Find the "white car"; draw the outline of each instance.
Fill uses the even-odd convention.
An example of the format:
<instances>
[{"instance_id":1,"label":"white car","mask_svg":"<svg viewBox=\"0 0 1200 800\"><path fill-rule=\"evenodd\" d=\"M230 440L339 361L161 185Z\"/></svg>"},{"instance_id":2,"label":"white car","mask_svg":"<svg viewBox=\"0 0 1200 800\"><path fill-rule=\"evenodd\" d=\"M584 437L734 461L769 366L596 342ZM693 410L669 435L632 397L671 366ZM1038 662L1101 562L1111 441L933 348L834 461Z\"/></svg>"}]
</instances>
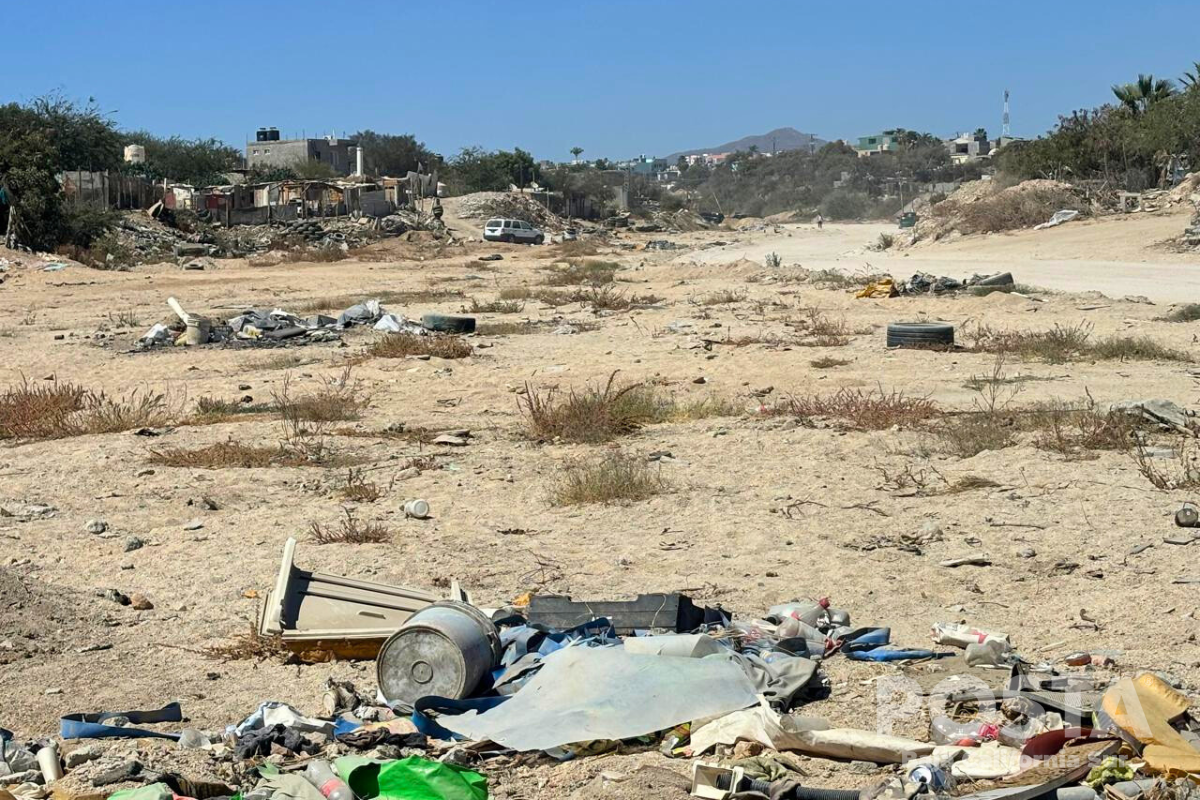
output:
<instances>
[{"instance_id":1,"label":"white car","mask_svg":"<svg viewBox=\"0 0 1200 800\"><path fill-rule=\"evenodd\" d=\"M545 240L543 232L529 223L521 220L502 218L488 220L484 229L484 239L488 241L497 241L511 243L525 243L542 244Z\"/></svg>"}]
</instances>

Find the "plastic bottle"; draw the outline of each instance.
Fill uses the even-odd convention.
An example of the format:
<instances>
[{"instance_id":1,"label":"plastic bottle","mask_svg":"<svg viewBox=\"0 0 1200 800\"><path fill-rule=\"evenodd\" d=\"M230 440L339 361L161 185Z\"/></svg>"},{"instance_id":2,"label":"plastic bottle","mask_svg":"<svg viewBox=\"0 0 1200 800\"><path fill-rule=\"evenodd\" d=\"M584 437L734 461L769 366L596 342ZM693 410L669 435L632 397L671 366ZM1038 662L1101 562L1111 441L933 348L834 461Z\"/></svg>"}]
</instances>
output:
<instances>
[{"instance_id":1,"label":"plastic bottle","mask_svg":"<svg viewBox=\"0 0 1200 800\"><path fill-rule=\"evenodd\" d=\"M57 745L55 742L51 742L38 749L36 756L45 783L50 783L63 777L63 773Z\"/></svg>"},{"instance_id":2,"label":"plastic bottle","mask_svg":"<svg viewBox=\"0 0 1200 800\"><path fill-rule=\"evenodd\" d=\"M800 621L809 626L818 627L823 623L828 624L828 614L829 602L826 597L818 601L806 600L772 606L768 611L768 617L781 620L791 619Z\"/></svg>"},{"instance_id":3,"label":"plastic bottle","mask_svg":"<svg viewBox=\"0 0 1200 800\"><path fill-rule=\"evenodd\" d=\"M964 648L973 643L983 643L990 639L1000 640L1007 644L1009 640L1008 634L995 631L990 631L967 625L952 623L935 623L932 627L934 642Z\"/></svg>"},{"instance_id":4,"label":"plastic bottle","mask_svg":"<svg viewBox=\"0 0 1200 800\"><path fill-rule=\"evenodd\" d=\"M350 788L333 770L330 764L323 760L317 760L310 763L305 770L305 776L320 792L328 800L355 800L355 796Z\"/></svg>"}]
</instances>

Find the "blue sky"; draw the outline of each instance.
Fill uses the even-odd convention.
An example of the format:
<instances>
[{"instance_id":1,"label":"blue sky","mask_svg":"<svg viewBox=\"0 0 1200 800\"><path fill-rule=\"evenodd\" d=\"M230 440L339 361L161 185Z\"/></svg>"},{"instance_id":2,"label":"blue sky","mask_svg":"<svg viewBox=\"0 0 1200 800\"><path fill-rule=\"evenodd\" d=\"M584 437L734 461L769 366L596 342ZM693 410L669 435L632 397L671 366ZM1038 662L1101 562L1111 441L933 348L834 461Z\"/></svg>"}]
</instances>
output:
<instances>
[{"instance_id":1,"label":"blue sky","mask_svg":"<svg viewBox=\"0 0 1200 800\"><path fill-rule=\"evenodd\" d=\"M703 147L788 125L827 138L850 138L893 126L945 135L982 126L998 133L1003 89L1012 91L1013 133L1030 137L1046 131L1061 112L1107 102L1111 83L1131 80L1141 71L1174 78L1200 58L1200 48L1190 34L1200 28L1200 1L1137 3L1096 0L983 3L912 0L842 2L775 2L511 0L505 3L337 0L150 2L139 0L7 0L4 4L4 65L0 69L0 102L21 101L55 90L74 98L94 97L125 128L192 137L216 136L238 146L260 125L309 134L363 129L413 134L446 156L469 144L501 149L522 146L541 158L565 160L576 144L590 157L617 158Z\"/></svg>"}]
</instances>

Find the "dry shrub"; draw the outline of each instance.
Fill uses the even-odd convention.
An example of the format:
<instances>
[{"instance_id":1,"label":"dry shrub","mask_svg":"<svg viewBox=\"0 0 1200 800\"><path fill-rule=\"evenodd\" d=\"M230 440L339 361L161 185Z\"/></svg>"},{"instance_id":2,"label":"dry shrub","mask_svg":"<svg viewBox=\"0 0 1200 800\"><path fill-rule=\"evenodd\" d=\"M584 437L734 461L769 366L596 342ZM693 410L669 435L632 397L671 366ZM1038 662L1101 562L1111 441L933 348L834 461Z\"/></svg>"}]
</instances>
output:
<instances>
[{"instance_id":1,"label":"dry shrub","mask_svg":"<svg viewBox=\"0 0 1200 800\"><path fill-rule=\"evenodd\" d=\"M936 218L954 218L953 227L964 234L985 233L1029 228L1047 221L1058 210L1076 210L1086 215L1089 211L1087 203L1070 191L1049 187L1012 187L968 203L959 202L951 198L932 206L931 215Z\"/></svg>"},{"instance_id":2,"label":"dry shrub","mask_svg":"<svg viewBox=\"0 0 1200 800\"><path fill-rule=\"evenodd\" d=\"M547 273L542 282L546 285L553 286L562 286L585 285L596 286L613 283L619 265L613 262L590 259L569 262L566 266L553 266L547 269Z\"/></svg>"},{"instance_id":3,"label":"dry shrub","mask_svg":"<svg viewBox=\"0 0 1200 800\"><path fill-rule=\"evenodd\" d=\"M332 263L350 258L349 252L338 246L329 246L306 249L298 251L289 251L287 255L289 263L303 262L324 263Z\"/></svg>"},{"instance_id":4,"label":"dry shrub","mask_svg":"<svg viewBox=\"0 0 1200 800\"><path fill-rule=\"evenodd\" d=\"M566 463L561 469L552 490L551 501L555 506L564 506L599 503L630 503L647 499L664 491L666 483L657 470L650 468L644 460L619 451L612 451L599 456Z\"/></svg>"},{"instance_id":5,"label":"dry shrub","mask_svg":"<svg viewBox=\"0 0 1200 800\"><path fill-rule=\"evenodd\" d=\"M382 543L391 540L391 530L381 522L364 522L355 517L350 508L343 508L344 515L336 525L325 525L314 521L310 526L310 537L315 544L327 544L346 543L351 544Z\"/></svg>"},{"instance_id":6,"label":"dry shrub","mask_svg":"<svg viewBox=\"0 0 1200 800\"><path fill-rule=\"evenodd\" d=\"M56 439L83 435L121 432L141 427L153 427L168 424L172 416L166 395L135 390L124 396L111 397L102 392L92 392L76 385L53 382L40 386L24 381L0 394L0 439L27 440Z\"/></svg>"},{"instance_id":7,"label":"dry shrub","mask_svg":"<svg viewBox=\"0 0 1200 800\"><path fill-rule=\"evenodd\" d=\"M348 428L342 428L332 431L334 435L356 438L395 440L421 444L430 444L437 435L437 432L423 427L411 427L403 423L395 423L381 430L363 430Z\"/></svg>"},{"instance_id":8,"label":"dry shrub","mask_svg":"<svg viewBox=\"0 0 1200 800\"><path fill-rule=\"evenodd\" d=\"M1124 450L1130 446L1136 427L1125 414L1103 414L1091 408L1083 409L1052 408L1032 413L1024 421L1026 427L1035 429L1034 445L1039 449L1056 453L1070 460L1092 459L1097 457L1095 450Z\"/></svg>"},{"instance_id":9,"label":"dry shrub","mask_svg":"<svg viewBox=\"0 0 1200 800\"><path fill-rule=\"evenodd\" d=\"M970 458L982 452L1000 450L1016 445L1016 431L1014 421L1011 415L997 413L971 412L948 417L933 429L940 441L940 447L943 451L961 458Z\"/></svg>"},{"instance_id":10,"label":"dry shrub","mask_svg":"<svg viewBox=\"0 0 1200 800\"><path fill-rule=\"evenodd\" d=\"M873 276L854 276L832 269L811 270L807 276L808 282L822 288L841 289L860 288L871 280Z\"/></svg>"},{"instance_id":11,"label":"dry shrub","mask_svg":"<svg viewBox=\"0 0 1200 800\"><path fill-rule=\"evenodd\" d=\"M461 337L449 335L421 335L409 333L390 333L382 336L374 341L365 351L367 356L382 358L399 358L425 355L446 359L455 359L469 357L472 353L472 346Z\"/></svg>"},{"instance_id":12,"label":"dry shrub","mask_svg":"<svg viewBox=\"0 0 1200 800\"><path fill-rule=\"evenodd\" d=\"M766 412L773 415L797 417L806 420L821 418L835 419L856 430L885 430L894 426L912 427L938 416L940 412L933 401L927 398L910 396L898 391L885 392L881 389L864 392L858 389L841 389L831 395L807 395L787 397Z\"/></svg>"},{"instance_id":13,"label":"dry shrub","mask_svg":"<svg viewBox=\"0 0 1200 800\"><path fill-rule=\"evenodd\" d=\"M816 369L826 369L849 365L852 361L827 356L809 361L810 366Z\"/></svg>"},{"instance_id":14,"label":"dry shrub","mask_svg":"<svg viewBox=\"0 0 1200 800\"><path fill-rule=\"evenodd\" d=\"M310 462L302 453L294 452L282 446L258 446L232 441L227 441L193 449L174 447L152 450L149 461L158 466L207 469L319 466L321 464Z\"/></svg>"},{"instance_id":15,"label":"dry shrub","mask_svg":"<svg viewBox=\"0 0 1200 800\"><path fill-rule=\"evenodd\" d=\"M361 469L350 468L347 472L343 485L338 489L338 493L346 500L356 502L374 503L383 497L384 491L379 485L365 478Z\"/></svg>"},{"instance_id":16,"label":"dry shrub","mask_svg":"<svg viewBox=\"0 0 1200 800\"><path fill-rule=\"evenodd\" d=\"M1162 321L1181 323L1191 322L1200 320L1200 304L1194 303L1190 303L1177 307L1159 319Z\"/></svg>"},{"instance_id":17,"label":"dry shrub","mask_svg":"<svg viewBox=\"0 0 1200 800\"><path fill-rule=\"evenodd\" d=\"M466 310L471 313L497 313L504 314L521 312L524 308L524 303L517 300L508 300L498 299L481 303L481 302L473 298L470 305Z\"/></svg>"},{"instance_id":18,"label":"dry shrub","mask_svg":"<svg viewBox=\"0 0 1200 800\"><path fill-rule=\"evenodd\" d=\"M747 300L747 293L741 290L727 289L721 289L701 296L694 301L701 306L711 306L738 303Z\"/></svg>"},{"instance_id":19,"label":"dry shrub","mask_svg":"<svg viewBox=\"0 0 1200 800\"><path fill-rule=\"evenodd\" d=\"M872 332L870 328L853 329L844 318L833 319L826 315L813 305L802 309L804 316L797 319L788 320L787 324L797 330L802 337L796 344L804 346L831 347L848 345L851 336L868 334Z\"/></svg>"},{"instance_id":20,"label":"dry shrub","mask_svg":"<svg viewBox=\"0 0 1200 800\"><path fill-rule=\"evenodd\" d=\"M1152 455L1143 442L1135 440L1133 447L1128 450L1139 471L1155 488L1166 491L1199 489L1200 485L1200 445L1193 437L1181 437L1174 440L1172 447L1174 458L1167 459L1157 458Z\"/></svg>"},{"instance_id":21,"label":"dry shrub","mask_svg":"<svg viewBox=\"0 0 1200 800\"><path fill-rule=\"evenodd\" d=\"M537 293L535 290L527 286L511 287L501 289L498 293L499 300L525 300L534 299Z\"/></svg>"},{"instance_id":22,"label":"dry shrub","mask_svg":"<svg viewBox=\"0 0 1200 800\"><path fill-rule=\"evenodd\" d=\"M525 394L518 397L519 408L525 417L529 436L540 441L556 440L583 443L599 443L632 433L648 424L691 421L706 418L738 415L743 411L735 402L715 397L681 399L664 395L659 388L644 384L616 385L614 372L603 387L589 387L581 391L571 390L564 395L553 389L540 390L527 384Z\"/></svg>"},{"instance_id":23,"label":"dry shrub","mask_svg":"<svg viewBox=\"0 0 1200 800\"><path fill-rule=\"evenodd\" d=\"M572 390L561 396L554 387L543 391L526 384L525 394L518 397L518 407L525 416L529 437L542 441L558 440L585 443L604 442L633 432L654 421L659 414L659 400L651 387L636 383L620 387L615 385L615 371L603 387L589 387L581 391Z\"/></svg>"},{"instance_id":24,"label":"dry shrub","mask_svg":"<svg viewBox=\"0 0 1200 800\"><path fill-rule=\"evenodd\" d=\"M225 661L253 660L260 663L267 660L277 660L286 664L297 663L298 659L295 653L286 646L279 635L269 636L261 634L256 623L252 618L247 633L235 636L226 644L204 646L197 652L210 659Z\"/></svg>"},{"instance_id":25,"label":"dry shrub","mask_svg":"<svg viewBox=\"0 0 1200 800\"><path fill-rule=\"evenodd\" d=\"M1144 360L1191 361L1190 356L1162 345L1147 337L1132 337L1110 336L1095 341L1091 340L1092 328L1091 323L1081 322L1074 325L1057 324L1051 329L1040 331L997 330L984 325L977 326L971 335L974 341L972 347L975 351L1017 356L1026 359L1041 359L1053 364L1089 358L1103 360Z\"/></svg>"},{"instance_id":26,"label":"dry shrub","mask_svg":"<svg viewBox=\"0 0 1200 800\"><path fill-rule=\"evenodd\" d=\"M294 427L310 423L324 423L358 419L362 411L369 405L370 399L357 379L353 379L351 367L346 367L340 374L322 378L320 387L314 391L297 396L292 396L290 375L285 375L281 388L273 392L274 405L287 425Z\"/></svg>"},{"instance_id":27,"label":"dry shrub","mask_svg":"<svg viewBox=\"0 0 1200 800\"><path fill-rule=\"evenodd\" d=\"M278 407L272 403L244 403L220 399L209 396L203 396L197 399L194 414L187 422L193 424L216 424L236 419L245 419L278 412Z\"/></svg>"},{"instance_id":28,"label":"dry shrub","mask_svg":"<svg viewBox=\"0 0 1200 800\"><path fill-rule=\"evenodd\" d=\"M635 294L627 295L622 291L614 289L610 284L602 286L594 286L576 291L572 297L573 301L591 305L594 310L626 310L637 307L651 306L661 302L663 298L649 293L642 295Z\"/></svg>"}]
</instances>

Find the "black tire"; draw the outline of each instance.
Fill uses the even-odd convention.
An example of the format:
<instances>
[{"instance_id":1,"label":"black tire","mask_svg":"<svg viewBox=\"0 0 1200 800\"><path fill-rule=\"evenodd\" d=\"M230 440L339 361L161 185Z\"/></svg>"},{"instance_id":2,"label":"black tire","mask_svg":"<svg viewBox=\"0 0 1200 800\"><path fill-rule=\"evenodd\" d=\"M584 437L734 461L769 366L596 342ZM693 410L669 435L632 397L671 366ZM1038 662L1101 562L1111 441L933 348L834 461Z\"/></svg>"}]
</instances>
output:
<instances>
[{"instance_id":1,"label":"black tire","mask_svg":"<svg viewBox=\"0 0 1200 800\"><path fill-rule=\"evenodd\" d=\"M889 348L895 347L906 348L927 348L948 347L954 345L954 328L951 324L915 322L917 323L890 323L887 328L886 341Z\"/></svg>"},{"instance_id":2,"label":"black tire","mask_svg":"<svg viewBox=\"0 0 1200 800\"><path fill-rule=\"evenodd\" d=\"M461 334L473 333L477 327L475 317L443 315L430 313L422 316L422 326L431 331Z\"/></svg>"},{"instance_id":3,"label":"black tire","mask_svg":"<svg viewBox=\"0 0 1200 800\"><path fill-rule=\"evenodd\" d=\"M538 245L542 245L544 242L544 236L539 234L534 240L534 244Z\"/></svg>"}]
</instances>

